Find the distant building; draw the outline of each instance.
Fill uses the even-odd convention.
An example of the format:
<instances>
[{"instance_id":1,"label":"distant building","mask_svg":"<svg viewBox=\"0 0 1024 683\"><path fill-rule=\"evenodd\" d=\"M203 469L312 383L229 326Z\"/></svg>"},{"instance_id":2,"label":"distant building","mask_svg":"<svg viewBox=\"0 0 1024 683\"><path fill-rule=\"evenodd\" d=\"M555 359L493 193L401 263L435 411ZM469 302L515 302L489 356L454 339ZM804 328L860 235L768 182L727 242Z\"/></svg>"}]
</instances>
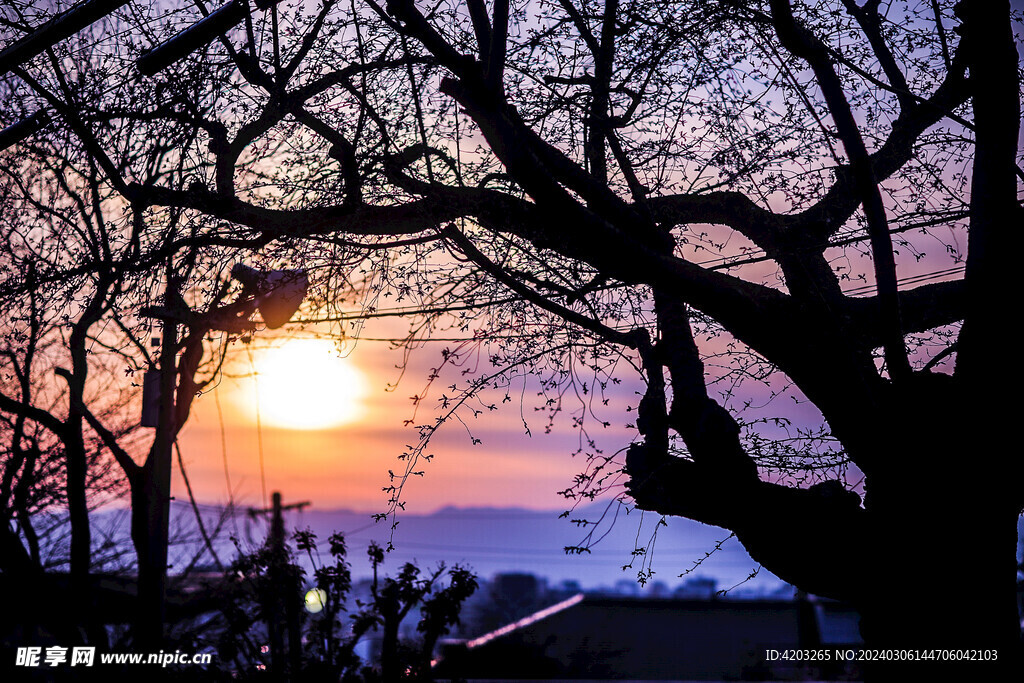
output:
<instances>
[{"instance_id":1,"label":"distant building","mask_svg":"<svg viewBox=\"0 0 1024 683\"><path fill-rule=\"evenodd\" d=\"M717 590L717 581L712 578L699 576L687 579L684 583L678 586L673 593L673 597L679 599L698 599L709 600L715 597Z\"/></svg>"},{"instance_id":2,"label":"distant building","mask_svg":"<svg viewBox=\"0 0 1024 683\"><path fill-rule=\"evenodd\" d=\"M622 597L593 597L579 594L497 630L470 640L446 643L434 675L441 680L563 679L656 681L661 680L788 680L849 675L832 667L818 668L766 661L765 650L848 646L860 641L856 633L856 612L836 604L814 600L780 601L645 599Z\"/></svg>"}]
</instances>

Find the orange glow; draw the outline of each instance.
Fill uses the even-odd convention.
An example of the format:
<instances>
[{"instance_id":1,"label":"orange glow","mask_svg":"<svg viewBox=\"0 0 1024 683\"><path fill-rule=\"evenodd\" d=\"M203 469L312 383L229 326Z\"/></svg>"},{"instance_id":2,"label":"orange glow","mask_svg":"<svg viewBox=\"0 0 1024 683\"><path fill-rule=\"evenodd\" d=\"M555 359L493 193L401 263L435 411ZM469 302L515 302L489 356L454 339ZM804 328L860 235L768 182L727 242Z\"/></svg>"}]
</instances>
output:
<instances>
[{"instance_id":1,"label":"orange glow","mask_svg":"<svg viewBox=\"0 0 1024 683\"><path fill-rule=\"evenodd\" d=\"M315 430L332 428L357 421L364 413L363 399L366 393L366 383L362 374L345 358L339 356L334 344L330 341L313 339L291 339L281 346L259 351L255 355L255 391L247 394L246 399L254 420L258 409L261 423L271 427L301 430Z\"/></svg>"},{"instance_id":2,"label":"orange glow","mask_svg":"<svg viewBox=\"0 0 1024 683\"><path fill-rule=\"evenodd\" d=\"M240 505L266 506L261 490L281 490L288 499L312 500L318 509L344 508L375 513L387 509L390 494L382 489L394 484L388 472L403 473L408 462L399 459L419 438L418 423L433 423L444 385L456 381L446 376L425 392L424 385L438 358L428 350L413 355L400 390L386 391L403 373L395 368L405 361L404 353L366 342L353 343L350 357L341 358L333 340L260 338L250 346L232 346L223 383L197 399L180 441L194 494L200 501L222 503L230 496ZM548 433L536 428L532 437L525 436L519 407L511 406L469 423L477 443L469 438L466 425L455 419L440 428L425 451L437 457L414 465L424 476L411 477L401 496L409 512L424 513L449 505L564 509L565 499L561 494L586 464L567 455L579 449L579 434L567 419ZM616 428L595 436L604 452L613 452L632 439L632 431ZM185 497L184 484L176 470L173 491ZM417 412L410 395L426 395ZM257 395L262 429L256 428Z\"/></svg>"}]
</instances>

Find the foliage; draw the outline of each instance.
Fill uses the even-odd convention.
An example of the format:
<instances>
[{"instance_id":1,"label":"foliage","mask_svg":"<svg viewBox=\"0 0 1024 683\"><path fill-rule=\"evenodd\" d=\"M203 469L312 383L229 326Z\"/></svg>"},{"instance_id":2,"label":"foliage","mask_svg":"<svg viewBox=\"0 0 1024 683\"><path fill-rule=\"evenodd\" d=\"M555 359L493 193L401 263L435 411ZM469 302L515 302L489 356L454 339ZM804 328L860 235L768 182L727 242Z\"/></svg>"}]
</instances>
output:
<instances>
[{"instance_id":1,"label":"foliage","mask_svg":"<svg viewBox=\"0 0 1024 683\"><path fill-rule=\"evenodd\" d=\"M461 566L447 569L442 565L425 575L414 564L405 564L395 577L383 577L378 584L377 573L384 558L381 549L373 543L368 549L375 573L370 595L365 601L354 597L345 539L338 532L329 538L330 562L321 563L315 535L308 530L294 533L295 550L304 555L313 570L311 578L287 545L275 546L271 541L250 553L241 552L225 574L226 584L220 592L222 626L208 630L216 631L217 660L233 678L259 680L276 666L291 680L334 680L361 681L431 680L431 660L437 641L458 624L461 607L477 588L476 576ZM401 623L412 614L418 615L416 640L400 638ZM369 662L356 654L358 644L367 641L380 646ZM309 600L322 609L310 614L304 608L306 588L323 592Z\"/></svg>"}]
</instances>

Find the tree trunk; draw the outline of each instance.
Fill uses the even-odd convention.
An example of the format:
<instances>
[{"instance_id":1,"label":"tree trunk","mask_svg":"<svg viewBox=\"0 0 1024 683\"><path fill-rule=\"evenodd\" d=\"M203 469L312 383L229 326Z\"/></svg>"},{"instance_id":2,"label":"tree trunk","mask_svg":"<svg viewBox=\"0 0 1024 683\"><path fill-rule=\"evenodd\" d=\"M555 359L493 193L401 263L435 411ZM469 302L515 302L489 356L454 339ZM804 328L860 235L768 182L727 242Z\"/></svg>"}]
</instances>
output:
<instances>
[{"instance_id":1,"label":"tree trunk","mask_svg":"<svg viewBox=\"0 0 1024 683\"><path fill-rule=\"evenodd\" d=\"M74 430L69 430L73 434L64 442L66 461L66 491L71 531L70 566L70 575L73 592L83 597L87 594L91 560L91 535L87 497L87 458L84 444L81 438L81 427L77 426Z\"/></svg>"},{"instance_id":2,"label":"tree trunk","mask_svg":"<svg viewBox=\"0 0 1024 683\"><path fill-rule=\"evenodd\" d=\"M957 675L961 680L992 681L1021 680L1020 625L1016 596L1017 512L991 495L991 491L960 482L947 473L946 487L922 486L919 480L868 495L874 561L867 562L868 577L859 606L862 615L861 630L867 649L884 652L876 661L863 662L868 681L938 680L940 676Z\"/></svg>"},{"instance_id":3,"label":"tree trunk","mask_svg":"<svg viewBox=\"0 0 1024 683\"><path fill-rule=\"evenodd\" d=\"M82 628L85 635L84 640L102 649L106 648L106 633L102 625L95 621L95 597L91 575L91 533L87 491L88 459L82 434L81 417L74 414L69 420L69 436L64 442L66 454L66 489L71 535L70 560L70 611L74 622Z\"/></svg>"}]
</instances>

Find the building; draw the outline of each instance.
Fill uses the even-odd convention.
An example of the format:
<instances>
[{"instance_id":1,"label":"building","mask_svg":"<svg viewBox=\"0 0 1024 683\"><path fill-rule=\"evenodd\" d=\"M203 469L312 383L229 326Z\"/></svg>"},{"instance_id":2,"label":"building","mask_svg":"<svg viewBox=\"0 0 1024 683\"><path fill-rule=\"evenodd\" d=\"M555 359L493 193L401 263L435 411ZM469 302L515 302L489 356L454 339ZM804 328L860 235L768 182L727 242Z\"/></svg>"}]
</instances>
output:
<instances>
[{"instance_id":1,"label":"building","mask_svg":"<svg viewBox=\"0 0 1024 683\"><path fill-rule=\"evenodd\" d=\"M657 681L664 680L788 680L847 677L857 674L831 664L822 667L766 660L766 652L812 647L833 648L855 644L856 612L837 604L808 599L781 601L647 599L614 597L593 597L579 594L473 640L447 642L435 671L437 679L497 680L520 679L561 679Z\"/></svg>"}]
</instances>

